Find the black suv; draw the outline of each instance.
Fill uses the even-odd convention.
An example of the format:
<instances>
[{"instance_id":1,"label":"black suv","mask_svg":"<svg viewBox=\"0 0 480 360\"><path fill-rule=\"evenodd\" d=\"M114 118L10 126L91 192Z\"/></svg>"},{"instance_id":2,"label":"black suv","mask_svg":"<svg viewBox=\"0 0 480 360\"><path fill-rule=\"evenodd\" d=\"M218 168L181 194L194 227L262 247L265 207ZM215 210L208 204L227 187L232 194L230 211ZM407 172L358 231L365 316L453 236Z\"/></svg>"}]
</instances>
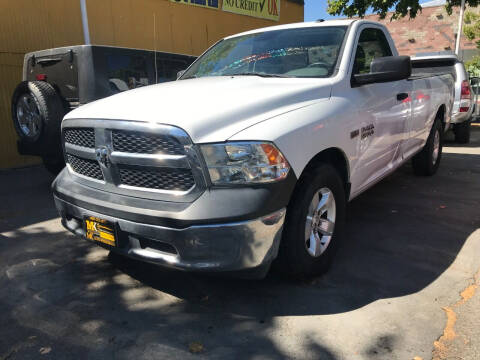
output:
<instances>
[{"instance_id":1,"label":"black suv","mask_svg":"<svg viewBox=\"0 0 480 360\"><path fill-rule=\"evenodd\" d=\"M63 116L71 110L81 105L127 90L153 84L175 80L178 72L186 69L197 57L170 53L106 46L82 45L43 50L25 54L23 70L23 81L16 87L12 99L12 116L15 128L19 138L17 145L19 154L41 156L44 164L49 171L57 174L65 165L60 140L60 127Z\"/></svg>"}]
</instances>

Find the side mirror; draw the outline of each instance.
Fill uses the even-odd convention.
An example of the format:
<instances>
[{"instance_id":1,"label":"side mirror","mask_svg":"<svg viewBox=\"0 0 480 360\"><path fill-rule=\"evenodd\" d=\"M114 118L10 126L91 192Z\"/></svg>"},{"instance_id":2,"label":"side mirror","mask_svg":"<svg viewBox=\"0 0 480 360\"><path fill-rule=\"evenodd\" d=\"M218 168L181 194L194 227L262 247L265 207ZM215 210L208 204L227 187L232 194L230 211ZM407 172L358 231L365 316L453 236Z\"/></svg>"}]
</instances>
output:
<instances>
[{"instance_id":1,"label":"side mirror","mask_svg":"<svg viewBox=\"0 0 480 360\"><path fill-rule=\"evenodd\" d=\"M177 79L178 79L184 74L186 70L181 70L177 72Z\"/></svg>"},{"instance_id":2,"label":"side mirror","mask_svg":"<svg viewBox=\"0 0 480 360\"><path fill-rule=\"evenodd\" d=\"M354 74L352 80L352 85L357 86L373 83L391 82L406 79L411 76L412 67L410 57L408 56L389 56L387 57L381 57L373 60L370 67L370 73L364 74Z\"/></svg>"}]
</instances>

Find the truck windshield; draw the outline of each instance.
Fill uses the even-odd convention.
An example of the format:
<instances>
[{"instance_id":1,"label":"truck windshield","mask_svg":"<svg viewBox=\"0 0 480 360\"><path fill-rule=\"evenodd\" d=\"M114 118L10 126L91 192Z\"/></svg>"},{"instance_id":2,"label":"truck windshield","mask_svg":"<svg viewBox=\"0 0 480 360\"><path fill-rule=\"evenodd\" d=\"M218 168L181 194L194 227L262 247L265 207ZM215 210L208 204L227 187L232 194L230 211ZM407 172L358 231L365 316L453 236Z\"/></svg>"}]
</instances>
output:
<instances>
[{"instance_id":1,"label":"truck windshield","mask_svg":"<svg viewBox=\"0 0 480 360\"><path fill-rule=\"evenodd\" d=\"M317 27L277 30L269 31L230 38L221 41L208 51L185 72L181 79L215 76L233 76L250 75L268 77L312 77L319 78L330 77L334 72L347 27L343 26L334 26L332 27Z\"/></svg>"}]
</instances>

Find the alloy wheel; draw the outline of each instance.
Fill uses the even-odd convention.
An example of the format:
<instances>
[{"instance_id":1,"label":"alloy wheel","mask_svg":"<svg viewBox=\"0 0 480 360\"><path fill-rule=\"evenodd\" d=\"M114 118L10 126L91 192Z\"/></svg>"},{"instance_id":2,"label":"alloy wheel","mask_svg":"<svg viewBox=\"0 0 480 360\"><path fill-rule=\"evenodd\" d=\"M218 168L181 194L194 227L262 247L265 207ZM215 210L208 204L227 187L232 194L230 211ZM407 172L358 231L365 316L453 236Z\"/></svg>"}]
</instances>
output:
<instances>
[{"instance_id":1,"label":"alloy wheel","mask_svg":"<svg viewBox=\"0 0 480 360\"><path fill-rule=\"evenodd\" d=\"M336 215L336 205L333 193L330 189L324 187L317 191L314 195L311 201L306 218L305 233L305 247L308 253L313 257L318 257L325 252L329 245L334 232Z\"/></svg>"}]
</instances>

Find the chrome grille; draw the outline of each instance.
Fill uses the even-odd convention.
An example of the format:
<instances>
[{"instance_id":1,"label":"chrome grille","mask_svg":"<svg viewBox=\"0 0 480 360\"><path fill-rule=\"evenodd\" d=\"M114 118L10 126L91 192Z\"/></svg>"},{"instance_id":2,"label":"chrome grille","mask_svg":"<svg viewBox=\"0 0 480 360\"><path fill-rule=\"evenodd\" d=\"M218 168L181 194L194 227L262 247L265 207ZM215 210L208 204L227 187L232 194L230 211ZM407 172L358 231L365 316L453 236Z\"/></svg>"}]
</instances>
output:
<instances>
[{"instance_id":1,"label":"chrome grille","mask_svg":"<svg viewBox=\"0 0 480 360\"><path fill-rule=\"evenodd\" d=\"M90 148L95 148L95 136L93 128L71 128L65 130L64 133L65 142L75 145Z\"/></svg>"},{"instance_id":2,"label":"chrome grille","mask_svg":"<svg viewBox=\"0 0 480 360\"><path fill-rule=\"evenodd\" d=\"M191 169L174 169L164 168L150 169L119 167L120 177L122 185L159 190L176 191L187 191L194 186L195 182Z\"/></svg>"},{"instance_id":3,"label":"chrome grille","mask_svg":"<svg viewBox=\"0 0 480 360\"><path fill-rule=\"evenodd\" d=\"M101 168L98 162L86 159L83 159L73 155L67 154L67 161L70 165L74 172L80 175L99 180L104 180Z\"/></svg>"},{"instance_id":4,"label":"chrome grille","mask_svg":"<svg viewBox=\"0 0 480 360\"><path fill-rule=\"evenodd\" d=\"M175 155L184 154L183 146L174 138L170 136L157 134L149 134L138 132L129 132L118 130L112 130L113 150L116 151L130 153L155 154L164 154Z\"/></svg>"},{"instance_id":5,"label":"chrome grille","mask_svg":"<svg viewBox=\"0 0 480 360\"><path fill-rule=\"evenodd\" d=\"M95 119L65 119L62 124L66 160L73 175L82 175L75 178L77 182L102 190L123 195L149 199L179 202L192 202L207 188L200 159L200 152L183 130L173 126L117 120ZM93 140L93 146L83 146L87 141L79 141L78 133L89 134L89 139Z\"/></svg>"}]
</instances>

